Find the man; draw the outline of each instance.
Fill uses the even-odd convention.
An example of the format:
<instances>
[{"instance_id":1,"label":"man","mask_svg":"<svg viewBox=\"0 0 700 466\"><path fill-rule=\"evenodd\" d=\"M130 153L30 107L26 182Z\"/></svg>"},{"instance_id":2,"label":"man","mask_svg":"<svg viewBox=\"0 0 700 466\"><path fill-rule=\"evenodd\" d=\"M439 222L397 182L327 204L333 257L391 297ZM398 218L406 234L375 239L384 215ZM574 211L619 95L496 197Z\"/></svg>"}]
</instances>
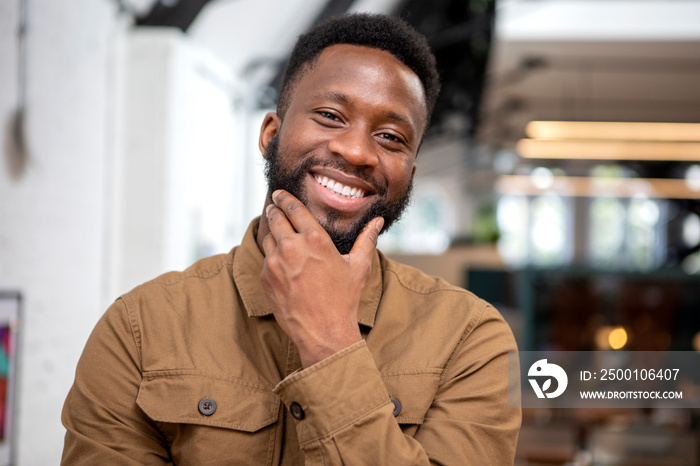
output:
<instances>
[{"instance_id":1,"label":"man","mask_svg":"<svg viewBox=\"0 0 700 466\"><path fill-rule=\"evenodd\" d=\"M521 413L507 404L507 352L516 349L511 332L497 311L466 291L387 259L375 249L378 233L398 217L407 203L419 148L439 89L434 60L425 39L397 18L355 14L330 21L301 36L290 58L277 111L266 116L261 128L260 147L265 157L269 190L262 217L253 221L240 246L228 254L204 259L183 272L166 274L120 297L104 315L88 341L62 415L67 430L63 464L168 464L315 465L512 464Z\"/></svg>"}]
</instances>

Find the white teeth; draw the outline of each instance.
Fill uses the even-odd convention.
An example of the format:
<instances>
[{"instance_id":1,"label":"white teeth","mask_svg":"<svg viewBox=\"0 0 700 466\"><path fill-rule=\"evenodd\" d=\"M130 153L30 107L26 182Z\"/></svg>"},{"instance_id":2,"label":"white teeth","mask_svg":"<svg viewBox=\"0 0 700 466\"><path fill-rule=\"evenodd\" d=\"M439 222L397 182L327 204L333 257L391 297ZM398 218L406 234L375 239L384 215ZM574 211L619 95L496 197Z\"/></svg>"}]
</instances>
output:
<instances>
[{"instance_id":1,"label":"white teeth","mask_svg":"<svg viewBox=\"0 0 700 466\"><path fill-rule=\"evenodd\" d=\"M344 197L353 199L357 198L361 198L365 196L365 192L362 188L352 187L346 186L339 182L333 180L325 176L314 175L314 177L318 183L333 192Z\"/></svg>"}]
</instances>

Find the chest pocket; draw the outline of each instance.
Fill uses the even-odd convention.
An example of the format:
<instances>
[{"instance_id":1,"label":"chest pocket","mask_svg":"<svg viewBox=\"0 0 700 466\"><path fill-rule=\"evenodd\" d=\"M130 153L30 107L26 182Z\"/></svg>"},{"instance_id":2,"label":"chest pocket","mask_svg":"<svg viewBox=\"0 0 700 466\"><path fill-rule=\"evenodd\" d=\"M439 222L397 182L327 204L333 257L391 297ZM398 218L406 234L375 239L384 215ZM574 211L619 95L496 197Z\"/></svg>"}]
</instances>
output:
<instances>
[{"instance_id":1,"label":"chest pocket","mask_svg":"<svg viewBox=\"0 0 700 466\"><path fill-rule=\"evenodd\" d=\"M410 374L382 375L384 383L395 406L396 418L406 434L416 430L418 425L422 424L426 414L431 405L436 393L439 384L440 370Z\"/></svg>"},{"instance_id":2,"label":"chest pocket","mask_svg":"<svg viewBox=\"0 0 700 466\"><path fill-rule=\"evenodd\" d=\"M281 402L269 389L240 382L212 378L197 374L180 374L144 375L137 398L137 403L144 413L158 425L169 444L172 457L176 464L250 464L251 458L259 461L255 464L265 464L273 440Z\"/></svg>"}]
</instances>

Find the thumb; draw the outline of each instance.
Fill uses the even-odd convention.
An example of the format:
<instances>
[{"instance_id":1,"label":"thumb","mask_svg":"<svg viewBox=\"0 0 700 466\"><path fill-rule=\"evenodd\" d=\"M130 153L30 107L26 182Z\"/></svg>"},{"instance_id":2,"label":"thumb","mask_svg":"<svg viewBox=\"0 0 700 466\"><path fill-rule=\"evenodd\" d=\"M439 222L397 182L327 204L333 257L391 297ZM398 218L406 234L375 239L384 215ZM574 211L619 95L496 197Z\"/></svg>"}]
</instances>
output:
<instances>
[{"instance_id":1,"label":"thumb","mask_svg":"<svg viewBox=\"0 0 700 466\"><path fill-rule=\"evenodd\" d=\"M369 258L373 254L376 249L378 236L381 231L384 224L384 219L381 217L376 217L365 225L365 226L356 240L351 251L347 254L350 256L362 258L362 257Z\"/></svg>"}]
</instances>

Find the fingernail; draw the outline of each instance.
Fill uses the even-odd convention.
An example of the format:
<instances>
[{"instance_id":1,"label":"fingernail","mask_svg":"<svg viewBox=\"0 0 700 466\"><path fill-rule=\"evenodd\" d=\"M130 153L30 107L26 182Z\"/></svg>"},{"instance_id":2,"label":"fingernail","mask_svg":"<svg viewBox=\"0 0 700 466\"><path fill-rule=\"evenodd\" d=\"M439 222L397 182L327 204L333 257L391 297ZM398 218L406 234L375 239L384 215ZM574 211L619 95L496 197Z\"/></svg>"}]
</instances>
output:
<instances>
[{"instance_id":1,"label":"fingernail","mask_svg":"<svg viewBox=\"0 0 700 466\"><path fill-rule=\"evenodd\" d=\"M274 204L269 204L266 208L265 210L266 216L270 216L269 215L270 210L274 207Z\"/></svg>"},{"instance_id":2,"label":"fingernail","mask_svg":"<svg viewBox=\"0 0 700 466\"><path fill-rule=\"evenodd\" d=\"M276 201L279 196L281 192L281 190L275 190L272 194L271 196L274 202L275 201Z\"/></svg>"},{"instance_id":3,"label":"fingernail","mask_svg":"<svg viewBox=\"0 0 700 466\"><path fill-rule=\"evenodd\" d=\"M384 221L383 217L380 217L375 223L375 227L378 234L380 233L384 225Z\"/></svg>"}]
</instances>

